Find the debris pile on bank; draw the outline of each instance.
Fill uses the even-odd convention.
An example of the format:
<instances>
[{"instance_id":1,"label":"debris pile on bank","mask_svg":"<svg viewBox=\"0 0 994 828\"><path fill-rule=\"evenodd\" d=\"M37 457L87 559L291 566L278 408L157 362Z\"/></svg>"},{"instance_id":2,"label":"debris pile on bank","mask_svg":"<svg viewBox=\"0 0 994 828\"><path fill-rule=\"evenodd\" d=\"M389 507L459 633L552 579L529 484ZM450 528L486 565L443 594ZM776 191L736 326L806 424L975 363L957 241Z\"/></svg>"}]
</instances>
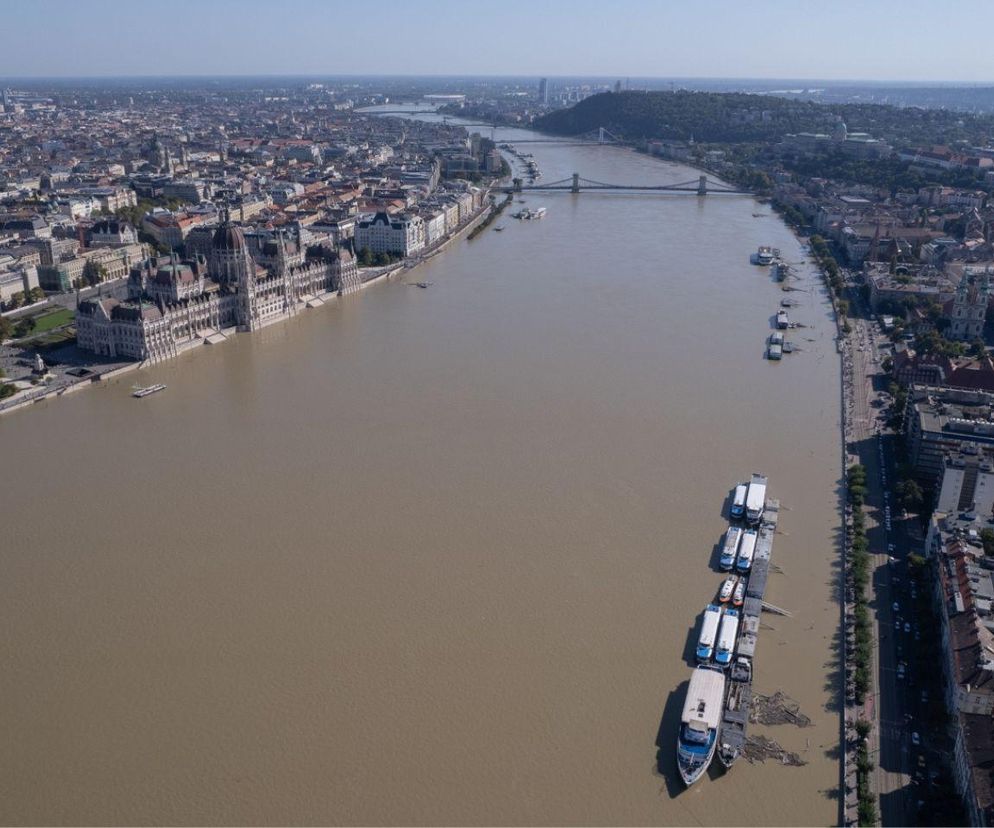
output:
<instances>
[{"instance_id":1,"label":"debris pile on bank","mask_svg":"<svg viewBox=\"0 0 994 828\"><path fill-rule=\"evenodd\" d=\"M765 696L753 692L753 701L750 722L763 725L792 724L802 728L811 725L811 719L800 711L798 703L779 690L771 696Z\"/></svg>"},{"instance_id":2,"label":"debris pile on bank","mask_svg":"<svg viewBox=\"0 0 994 828\"><path fill-rule=\"evenodd\" d=\"M763 736L749 736L746 741L743 754L747 761L751 763L764 762L768 759L773 759L786 766L802 766L808 763L797 754L787 751L775 741Z\"/></svg>"}]
</instances>

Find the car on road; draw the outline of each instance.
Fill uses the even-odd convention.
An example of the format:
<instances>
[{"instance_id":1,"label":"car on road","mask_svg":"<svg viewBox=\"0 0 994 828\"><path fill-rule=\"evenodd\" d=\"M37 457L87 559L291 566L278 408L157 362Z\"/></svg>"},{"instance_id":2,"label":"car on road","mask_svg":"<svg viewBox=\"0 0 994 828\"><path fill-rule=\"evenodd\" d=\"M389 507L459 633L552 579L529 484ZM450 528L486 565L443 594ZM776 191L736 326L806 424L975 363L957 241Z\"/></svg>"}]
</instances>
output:
<instances>
[{"instance_id":1,"label":"car on road","mask_svg":"<svg viewBox=\"0 0 994 828\"><path fill-rule=\"evenodd\" d=\"M920 745L920 739L919 734L914 730L911 735L912 743L915 747Z\"/></svg>"},{"instance_id":2,"label":"car on road","mask_svg":"<svg viewBox=\"0 0 994 828\"><path fill-rule=\"evenodd\" d=\"M909 622L905 622L904 625L904 632L906 633L910 633L911 631L911 626Z\"/></svg>"},{"instance_id":3,"label":"car on road","mask_svg":"<svg viewBox=\"0 0 994 828\"><path fill-rule=\"evenodd\" d=\"M895 620L894 625L895 630L900 631L901 625L900 620Z\"/></svg>"},{"instance_id":4,"label":"car on road","mask_svg":"<svg viewBox=\"0 0 994 828\"><path fill-rule=\"evenodd\" d=\"M898 612L900 608L898 602L895 601L892 605L892 609L894 612Z\"/></svg>"},{"instance_id":5,"label":"car on road","mask_svg":"<svg viewBox=\"0 0 994 828\"><path fill-rule=\"evenodd\" d=\"M904 679L905 675L905 667L903 662L899 664L897 671L897 675L899 679Z\"/></svg>"}]
</instances>

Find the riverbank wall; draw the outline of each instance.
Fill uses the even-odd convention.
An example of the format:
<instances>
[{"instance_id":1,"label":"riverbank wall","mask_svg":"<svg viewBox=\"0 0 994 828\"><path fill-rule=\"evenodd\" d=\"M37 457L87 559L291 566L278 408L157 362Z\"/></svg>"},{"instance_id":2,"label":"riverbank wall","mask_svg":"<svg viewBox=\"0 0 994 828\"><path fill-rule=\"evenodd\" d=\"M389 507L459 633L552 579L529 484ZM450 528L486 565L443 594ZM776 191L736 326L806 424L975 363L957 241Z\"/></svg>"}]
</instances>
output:
<instances>
[{"instance_id":1,"label":"riverbank wall","mask_svg":"<svg viewBox=\"0 0 994 828\"><path fill-rule=\"evenodd\" d=\"M78 391L97 383L107 382L139 369L149 367L155 363L145 361L130 363L105 370L92 366L93 375L56 386L35 388L25 392L23 397L16 395L0 404L0 416L19 411L38 403ZM453 243L471 232L489 217L493 207L488 198L483 206L464 223L430 248L416 256L389 266L363 279L359 289L363 290L373 284L390 278L398 273L412 271L419 265L439 254ZM267 320L265 327L290 320L302 310L320 307L340 298L341 294L336 291L324 291L299 304L292 313ZM177 346L177 352L173 358L202 346L227 341L235 329L220 332L220 340L215 334L194 339Z\"/></svg>"}]
</instances>

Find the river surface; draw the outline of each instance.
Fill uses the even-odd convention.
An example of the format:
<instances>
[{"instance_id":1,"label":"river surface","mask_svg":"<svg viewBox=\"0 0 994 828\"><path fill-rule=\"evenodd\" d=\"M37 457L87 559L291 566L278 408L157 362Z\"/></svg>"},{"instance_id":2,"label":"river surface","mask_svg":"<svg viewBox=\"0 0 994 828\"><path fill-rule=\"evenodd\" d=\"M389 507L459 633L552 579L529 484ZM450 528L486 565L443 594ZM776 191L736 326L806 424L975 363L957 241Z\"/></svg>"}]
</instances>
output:
<instances>
[{"instance_id":1,"label":"river surface","mask_svg":"<svg viewBox=\"0 0 994 828\"><path fill-rule=\"evenodd\" d=\"M526 195L526 206L548 206L545 220L519 223L506 215L472 242L462 240L415 271L279 325L0 419L4 474L0 563L0 821L5 823L832 824L837 819L836 580L839 463L839 373L830 308L813 274L801 267L792 317L808 326L789 333L802 350L775 364L762 359L781 291L748 257L762 243L799 262L802 248L769 209L744 196ZM755 672L757 691L785 690L814 721L810 728L774 727L764 731L809 761L801 769L744 762L683 792L676 778L673 749L699 616L722 580L709 565L724 528L722 505L730 487L754 470L764 471L784 507L767 599L794 612L793 617L764 616ZM598 181L675 183L698 173L617 148L531 146L548 183L574 172ZM131 384L167 382L167 392L135 401ZM664 774L656 772L656 738L664 745ZM528 137L507 130L497 140Z\"/></svg>"}]
</instances>

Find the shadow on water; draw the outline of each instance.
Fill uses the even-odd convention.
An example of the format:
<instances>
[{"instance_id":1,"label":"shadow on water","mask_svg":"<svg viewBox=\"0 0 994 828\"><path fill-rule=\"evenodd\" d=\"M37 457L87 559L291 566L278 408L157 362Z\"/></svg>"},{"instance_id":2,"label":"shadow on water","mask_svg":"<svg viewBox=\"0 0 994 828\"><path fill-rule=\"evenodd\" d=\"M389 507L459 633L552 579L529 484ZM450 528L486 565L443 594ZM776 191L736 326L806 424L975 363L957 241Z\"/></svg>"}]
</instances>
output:
<instances>
[{"instance_id":1,"label":"shadow on water","mask_svg":"<svg viewBox=\"0 0 994 828\"><path fill-rule=\"evenodd\" d=\"M720 512L721 518L726 521L731 522L730 509L734 502L735 486L733 486L728 492L725 499L723 500Z\"/></svg>"},{"instance_id":2,"label":"shadow on water","mask_svg":"<svg viewBox=\"0 0 994 828\"><path fill-rule=\"evenodd\" d=\"M722 571L719 566L721 553L723 547L724 533L717 543L713 546L711 554L709 557L709 566L713 571L720 572Z\"/></svg>"},{"instance_id":3,"label":"shadow on water","mask_svg":"<svg viewBox=\"0 0 994 828\"><path fill-rule=\"evenodd\" d=\"M657 749L656 760L653 771L656 776L663 779L666 791L670 798L674 798L685 790L677 767L676 752L676 745L680 724L683 704L689 688L689 680L681 683L667 698L656 735L655 744Z\"/></svg>"},{"instance_id":4,"label":"shadow on water","mask_svg":"<svg viewBox=\"0 0 994 828\"><path fill-rule=\"evenodd\" d=\"M698 616L694 625L689 628L684 650L683 655L683 660L691 667L697 666L696 655L697 643L703 620L705 609Z\"/></svg>"}]
</instances>

